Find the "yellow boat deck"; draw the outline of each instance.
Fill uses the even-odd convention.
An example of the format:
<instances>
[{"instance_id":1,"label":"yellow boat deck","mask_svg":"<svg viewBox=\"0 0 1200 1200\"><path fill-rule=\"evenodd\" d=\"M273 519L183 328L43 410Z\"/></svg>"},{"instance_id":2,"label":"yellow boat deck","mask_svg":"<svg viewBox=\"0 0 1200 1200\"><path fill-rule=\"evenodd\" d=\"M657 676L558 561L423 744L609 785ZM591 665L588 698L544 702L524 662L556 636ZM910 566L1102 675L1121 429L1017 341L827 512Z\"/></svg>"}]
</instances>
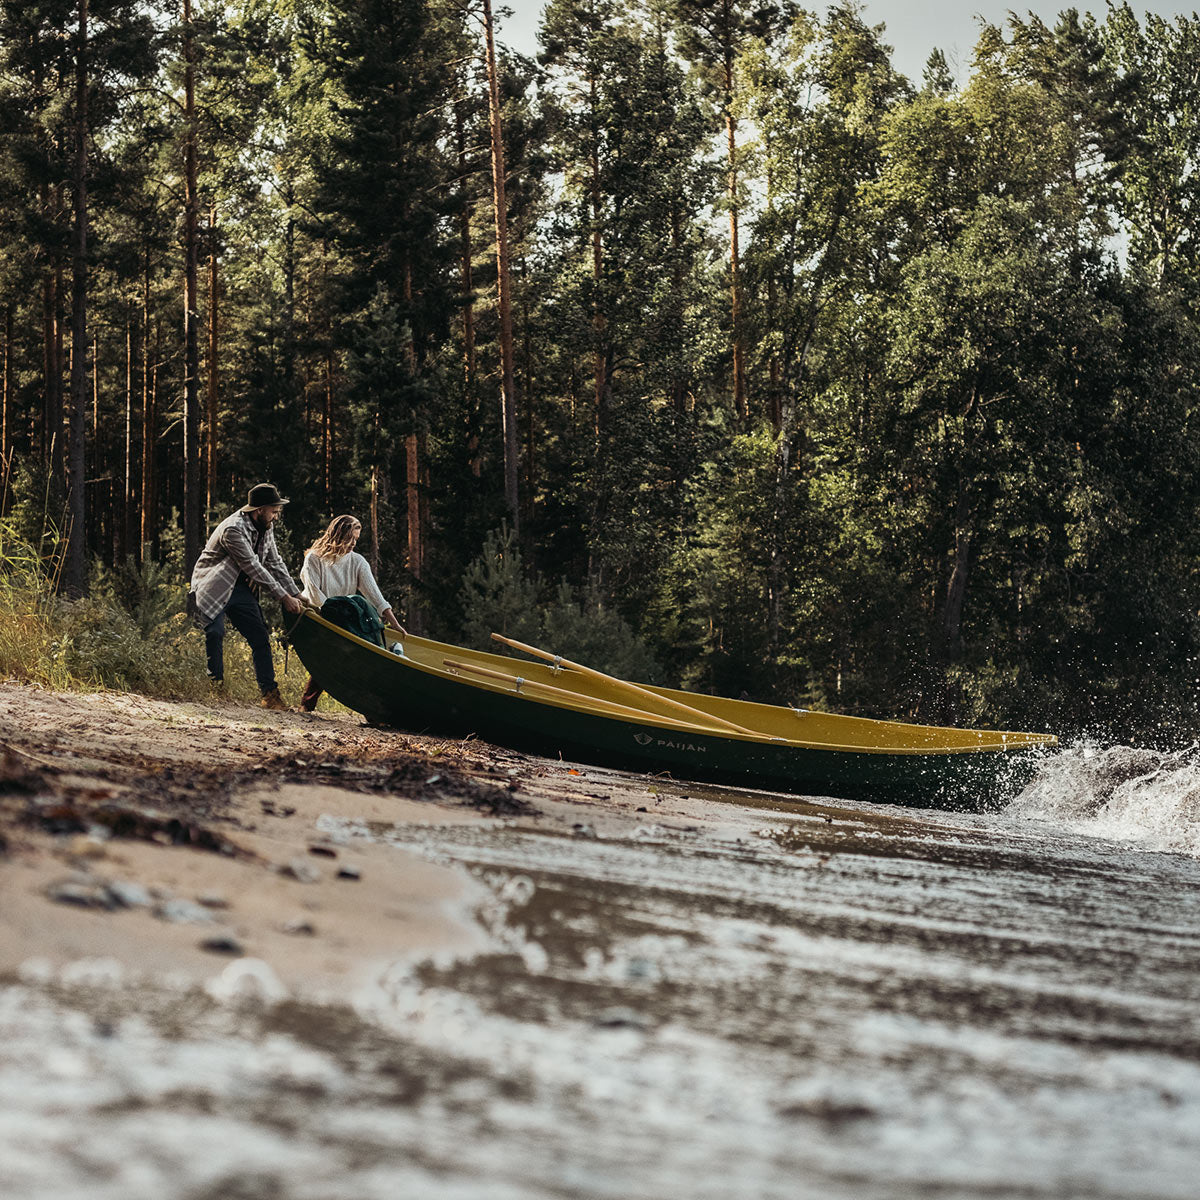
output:
<instances>
[{"instance_id":1,"label":"yellow boat deck","mask_svg":"<svg viewBox=\"0 0 1200 1200\"><path fill-rule=\"evenodd\" d=\"M863 718L725 698L639 684L588 674L565 667L464 648L410 635L403 640L405 659L421 671L453 675L474 687L504 695L517 692L536 703L638 721L673 729L723 736L738 740L817 749L896 754L932 754L1011 749L1058 743L1054 735L1023 732L963 729Z\"/></svg>"}]
</instances>

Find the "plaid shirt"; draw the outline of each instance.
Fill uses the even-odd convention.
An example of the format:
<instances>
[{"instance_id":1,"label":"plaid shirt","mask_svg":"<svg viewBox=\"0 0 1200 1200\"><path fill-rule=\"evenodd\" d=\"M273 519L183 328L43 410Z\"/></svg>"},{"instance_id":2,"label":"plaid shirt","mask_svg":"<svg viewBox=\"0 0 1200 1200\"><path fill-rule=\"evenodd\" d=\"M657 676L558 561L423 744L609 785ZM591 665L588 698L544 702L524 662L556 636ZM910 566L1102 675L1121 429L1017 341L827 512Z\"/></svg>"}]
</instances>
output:
<instances>
[{"instance_id":1,"label":"plaid shirt","mask_svg":"<svg viewBox=\"0 0 1200 1200\"><path fill-rule=\"evenodd\" d=\"M247 513L238 511L221 522L212 533L193 570L191 587L198 623L207 625L225 610L240 575L244 574L252 585L260 585L277 598L300 594L300 589L293 580L278 552L272 528L262 532Z\"/></svg>"}]
</instances>

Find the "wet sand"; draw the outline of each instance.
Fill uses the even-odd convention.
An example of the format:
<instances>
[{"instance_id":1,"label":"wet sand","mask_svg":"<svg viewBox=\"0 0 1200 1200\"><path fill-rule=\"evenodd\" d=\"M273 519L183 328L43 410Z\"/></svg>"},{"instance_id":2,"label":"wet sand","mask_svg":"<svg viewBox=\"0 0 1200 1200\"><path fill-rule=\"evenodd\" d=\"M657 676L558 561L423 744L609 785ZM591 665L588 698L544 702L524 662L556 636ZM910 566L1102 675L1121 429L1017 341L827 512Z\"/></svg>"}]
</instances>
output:
<instances>
[{"instance_id":1,"label":"wet sand","mask_svg":"<svg viewBox=\"0 0 1200 1200\"><path fill-rule=\"evenodd\" d=\"M364 727L351 715L272 714L234 706L173 705L134 697L61 695L4 684L0 709L0 1192L15 1197L560 1197L1189 1196L1200 1164L1200 864L1087 835L1016 810L985 816L905 810L694 785Z\"/></svg>"}]
</instances>

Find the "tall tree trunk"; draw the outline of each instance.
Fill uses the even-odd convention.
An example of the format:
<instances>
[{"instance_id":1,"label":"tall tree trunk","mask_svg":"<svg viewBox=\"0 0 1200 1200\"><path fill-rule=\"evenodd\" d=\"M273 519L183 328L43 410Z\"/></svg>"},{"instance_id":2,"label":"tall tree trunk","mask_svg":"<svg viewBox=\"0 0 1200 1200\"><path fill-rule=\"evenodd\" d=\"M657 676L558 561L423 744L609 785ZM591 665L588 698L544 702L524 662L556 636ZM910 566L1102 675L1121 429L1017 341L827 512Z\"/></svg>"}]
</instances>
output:
<instances>
[{"instance_id":1,"label":"tall tree trunk","mask_svg":"<svg viewBox=\"0 0 1200 1200\"><path fill-rule=\"evenodd\" d=\"M415 634L420 635L423 630L422 606L418 602L418 589L422 574L424 549L422 536L421 503L421 446L418 434L413 432L406 439L406 488L407 510L408 564L413 583L413 598L407 614L408 628Z\"/></svg>"},{"instance_id":2,"label":"tall tree trunk","mask_svg":"<svg viewBox=\"0 0 1200 1200\"><path fill-rule=\"evenodd\" d=\"M504 470L506 506L515 534L520 530L519 493L518 488L519 452L510 289L511 285L507 220L506 175L498 75L495 50L491 0L483 0L491 135L491 149L495 219L502 382L502 423L504 447Z\"/></svg>"},{"instance_id":3,"label":"tall tree trunk","mask_svg":"<svg viewBox=\"0 0 1200 1200\"><path fill-rule=\"evenodd\" d=\"M185 570L189 575L201 549L202 512L199 379L198 308L198 177L195 94L195 42L192 21L192 0L183 0L184 112L184 327L183 513Z\"/></svg>"},{"instance_id":4,"label":"tall tree trunk","mask_svg":"<svg viewBox=\"0 0 1200 1200\"><path fill-rule=\"evenodd\" d=\"M326 350L322 424L323 452L323 482L326 512L332 515L333 505L333 467L335 446L333 413L334 405L334 358L332 348Z\"/></svg>"},{"instance_id":5,"label":"tall tree trunk","mask_svg":"<svg viewBox=\"0 0 1200 1200\"><path fill-rule=\"evenodd\" d=\"M333 344L332 317L326 307L324 387L322 422L322 465L325 508L328 515L333 515L333 469L335 450L334 398L335 394L335 368ZM322 251L321 268L323 280L322 294L329 295L328 273L328 246L323 244Z\"/></svg>"},{"instance_id":6,"label":"tall tree trunk","mask_svg":"<svg viewBox=\"0 0 1200 1200\"><path fill-rule=\"evenodd\" d=\"M782 370L778 350L772 345L769 363L769 394L768 399L769 415L773 429L777 435L781 432L783 423ZM769 270L767 280L767 302L766 323L768 329L776 329L778 320L778 282L774 270ZM773 210L775 195L774 180L771 166L772 150L770 139L767 140L766 157L768 164L766 179L766 207L768 212Z\"/></svg>"},{"instance_id":7,"label":"tall tree trunk","mask_svg":"<svg viewBox=\"0 0 1200 1200\"><path fill-rule=\"evenodd\" d=\"M3 482L0 486L0 516L7 514L8 500L8 487L12 458L12 435L11 368L13 319L12 304L5 307L2 377L0 384L0 469L3 473Z\"/></svg>"},{"instance_id":8,"label":"tall tree trunk","mask_svg":"<svg viewBox=\"0 0 1200 1200\"><path fill-rule=\"evenodd\" d=\"M378 575L379 553L378 549L379 529L379 469L377 463L373 463L371 468L370 487L369 520L371 536L371 564L373 573Z\"/></svg>"},{"instance_id":9,"label":"tall tree trunk","mask_svg":"<svg viewBox=\"0 0 1200 1200\"><path fill-rule=\"evenodd\" d=\"M296 372L295 301L296 257L295 244L296 220L294 215L295 197L290 182L284 190L287 214L284 230L283 280L284 286L284 301L282 319L282 351L284 379L283 392L289 401L296 395L295 376Z\"/></svg>"},{"instance_id":10,"label":"tall tree trunk","mask_svg":"<svg viewBox=\"0 0 1200 1200\"><path fill-rule=\"evenodd\" d=\"M473 268L473 251L471 231L472 207L469 198L464 203L459 219L461 292L462 296L464 384L468 398L473 397L475 392L476 357ZM455 108L455 128L459 170L461 178L466 179L468 167L465 124L460 105Z\"/></svg>"},{"instance_id":11,"label":"tall tree trunk","mask_svg":"<svg viewBox=\"0 0 1200 1200\"><path fill-rule=\"evenodd\" d=\"M370 561L373 573L378 577L379 569L379 513L380 491L380 472L379 467L381 414L377 406L374 414L372 431L369 518L371 538Z\"/></svg>"},{"instance_id":12,"label":"tall tree trunk","mask_svg":"<svg viewBox=\"0 0 1200 1200\"><path fill-rule=\"evenodd\" d=\"M90 446L91 474L99 486L102 482L103 504L94 493L89 503L89 518L97 530L97 545L109 544L113 528L113 516L114 494L112 483L112 471L107 452L107 438L100 435L101 423L99 409L100 392L99 381L99 344L98 333L93 329L91 337L91 419L88 440Z\"/></svg>"},{"instance_id":13,"label":"tall tree trunk","mask_svg":"<svg viewBox=\"0 0 1200 1200\"><path fill-rule=\"evenodd\" d=\"M597 478L603 465L602 440L609 389L609 330L603 303L604 246L601 231L602 195L598 138L593 126L589 157L592 218L592 274L595 299L593 309L593 331L594 345L593 368L594 384L593 415L594 457L588 524L593 530L600 527L602 510L606 503L607 489L597 485ZM595 542L589 537L587 574L589 579L599 585L601 571L598 565ZM589 79L589 96L593 120L598 104L598 81L594 76Z\"/></svg>"},{"instance_id":14,"label":"tall tree trunk","mask_svg":"<svg viewBox=\"0 0 1200 1200\"><path fill-rule=\"evenodd\" d=\"M65 465L66 445L64 436L65 426L65 404L64 377L68 375L70 364L66 357L64 343L66 324L63 311L66 295L64 279L65 262L63 256L56 256L54 291L55 296L54 333L54 350L56 399L58 419L57 442L59 447L60 475L65 484ZM63 213L63 203L60 189L56 189L56 212L61 217Z\"/></svg>"},{"instance_id":15,"label":"tall tree trunk","mask_svg":"<svg viewBox=\"0 0 1200 1200\"><path fill-rule=\"evenodd\" d=\"M478 401L473 269L473 250L471 228L472 206L468 195L465 199L459 220L461 293L462 297L464 395L469 421L467 444L470 469L477 479L482 473L481 437L479 433L480 415L478 411ZM468 160L463 103L455 105L455 136L460 177L465 181L468 176Z\"/></svg>"},{"instance_id":16,"label":"tall tree trunk","mask_svg":"<svg viewBox=\"0 0 1200 1200\"><path fill-rule=\"evenodd\" d=\"M728 168L728 185L730 240L732 362L735 412L744 421L748 415L748 402L745 375L739 237L739 215L737 153L737 123L733 111L733 49L731 41L726 47L724 74Z\"/></svg>"},{"instance_id":17,"label":"tall tree trunk","mask_svg":"<svg viewBox=\"0 0 1200 1200\"><path fill-rule=\"evenodd\" d=\"M782 368L778 353L772 348L769 364L769 415L773 429L777 435L781 433L783 426ZM768 319L773 321L778 309L778 289L773 271L768 279L767 294Z\"/></svg>"},{"instance_id":18,"label":"tall tree trunk","mask_svg":"<svg viewBox=\"0 0 1200 1200\"><path fill-rule=\"evenodd\" d=\"M155 556L161 545L161 498L164 494L170 496L171 490L164 482L164 477L169 477L171 464L169 449L164 443L165 454L160 455L156 448L152 457L153 473L151 480L151 497L148 511L152 519L148 544ZM157 432L159 408L158 393L160 365L163 361L162 348L162 326L160 321L155 320L153 349L150 359L150 379L148 395L149 410Z\"/></svg>"},{"instance_id":19,"label":"tall tree trunk","mask_svg":"<svg viewBox=\"0 0 1200 1200\"><path fill-rule=\"evenodd\" d=\"M672 279L674 295L677 303L682 299L683 289L681 214L678 205L672 205L671 216ZM678 355L672 366L667 401L677 414L686 412L686 390L680 368Z\"/></svg>"},{"instance_id":20,"label":"tall tree trunk","mask_svg":"<svg viewBox=\"0 0 1200 1200\"><path fill-rule=\"evenodd\" d=\"M73 172L74 206L72 260L72 335L70 428L68 452L68 521L66 554L62 579L63 590L71 597L84 596L87 590L86 548L86 436L87 392L87 242L88 0L78 0L75 85L74 157Z\"/></svg>"},{"instance_id":21,"label":"tall tree trunk","mask_svg":"<svg viewBox=\"0 0 1200 1200\"><path fill-rule=\"evenodd\" d=\"M134 322L130 315L126 322L126 348L124 412L122 490L120 537L117 549L117 562L123 562L132 552L132 544L136 536L133 521L135 509L135 493L133 473L134 461L134 405L133 398Z\"/></svg>"},{"instance_id":22,"label":"tall tree trunk","mask_svg":"<svg viewBox=\"0 0 1200 1200\"><path fill-rule=\"evenodd\" d=\"M61 281L61 268L56 256L47 264L42 287L43 348L43 375L42 462L55 486L62 484L64 474L62 436L63 420L62 369L62 343L60 313ZM49 223L57 223L57 210L54 189L46 187L43 191L43 214Z\"/></svg>"},{"instance_id":23,"label":"tall tree trunk","mask_svg":"<svg viewBox=\"0 0 1200 1200\"><path fill-rule=\"evenodd\" d=\"M218 442L219 344L219 282L216 219L216 204L211 203L209 213L210 255L209 260L209 299L206 425L207 429L205 507L210 513L216 502L216 472Z\"/></svg>"},{"instance_id":24,"label":"tall tree trunk","mask_svg":"<svg viewBox=\"0 0 1200 1200\"><path fill-rule=\"evenodd\" d=\"M93 329L91 337L91 396L92 419L90 429L93 474L98 475L104 470L106 458L103 445L99 436L100 423L99 404L100 391L98 366L99 352L98 333Z\"/></svg>"},{"instance_id":25,"label":"tall tree trunk","mask_svg":"<svg viewBox=\"0 0 1200 1200\"><path fill-rule=\"evenodd\" d=\"M420 519L420 458L417 432L407 434L405 441L405 466L408 564L409 571L415 580L420 579L423 555L422 534Z\"/></svg>"},{"instance_id":26,"label":"tall tree trunk","mask_svg":"<svg viewBox=\"0 0 1200 1200\"><path fill-rule=\"evenodd\" d=\"M601 301L603 270L603 242L601 230L602 204L600 174L599 150L594 132L589 156L592 215L592 271L595 300L593 308L593 336L595 341L593 366L594 386L594 429L599 449L599 437L603 422L603 412L608 389L606 366L607 358L604 347L607 330L607 323ZM593 77L589 82L590 102L594 114L597 103L597 81Z\"/></svg>"},{"instance_id":27,"label":"tall tree trunk","mask_svg":"<svg viewBox=\"0 0 1200 1200\"><path fill-rule=\"evenodd\" d=\"M418 515L421 534L422 572L426 561L426 556L430 523L429 509L430 482L427 431L423 420L417 435L417 453L419 490L418 499ZM413 603L413 615L417 623L413 631L419 635L424 635L427 631L427 624L424 619L424 605L420 603Z\"/></svg>"},{"instance_id":28,"label":"tall tree trunk","mask_svg":"<svg viewBox=\"0 0 1200 1200\"><path fill-rule=\"evenodd\" d=\"M522 348L523 352L521 393L524 399L524 410L526 429L525 464L525 505L527 524L532 524L534 501L537 490L537 475L539 467L535 430L534 373L530 317L528 300L529 294L527 260L523 255L518 263L522 282L521 297Z\"/></svg>"},{"instance_id":29,"label":"tall tree trunk","mask_svg":"<svg viewBox=\"0 0 1200 1200\"><path fill-rule=\"evenodd\" d=\"M140 504L140 528L137 551L137 560L140 564L148 553L156 528L156 430L155 395L152 376L156 366L151 363L150 293L151 279L150 247L146 245L143 284L141 341L142 345L142 445Z\"/></svg>"},{"instance_id":30,"label":"tall tree trunk","mask_svg":"<svg viewBox=\"0 0 1200 1200\"><path fill-rule=\"evenodd\" d=\"M407 616L409 626L414 633L420 633L424 626L422 610L422 572L424 556L424 530L421 495L423 441L418 435L425 419L418 410L414 415L415 429L406 436L405 451L405 485L407 528L407 564L411 582L411 592ZM414 295L411 263L405 263L404 296L408 311L412 311ZM411 336L406 347L409 372L416 378L419 367L417 349ZM379 415L377 410L376 425L378 431ZM378 454L378 436L376 444Z\"/></svg>"}]
</instances>

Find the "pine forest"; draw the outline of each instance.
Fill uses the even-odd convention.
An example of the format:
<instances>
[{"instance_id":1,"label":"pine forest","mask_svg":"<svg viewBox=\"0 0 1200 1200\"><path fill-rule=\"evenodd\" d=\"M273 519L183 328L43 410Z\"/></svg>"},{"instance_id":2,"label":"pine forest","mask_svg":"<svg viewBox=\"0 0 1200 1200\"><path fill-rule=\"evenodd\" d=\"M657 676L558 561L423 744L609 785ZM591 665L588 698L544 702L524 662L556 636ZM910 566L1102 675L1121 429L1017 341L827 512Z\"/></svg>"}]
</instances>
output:
<instances>
[{"instance_id":1,"label":"pine forest","mask_svg":"<svg viewBox=\"0 0 1200 1200\"><path fill-rule=\"evenodd\" d=\"M291 499L278 539L290 568L335 513L361 518L364 550L411 631L476 645L494 629L633 679L840 712L1169 741L1199 736L1200 620L1200 18L1140 16L1127 5L984 25L958 78L933 46L919 80L897 73L886 33L853 4L806 10L792 0L549 0L533 58L504 44L504 10L484 0L0 0L0 609L14 623L29 579L43 581L58 653L116 685L138 686L133 666L103 667L106 629L151 642L166 628L202 679L202 638L183 617L187 575L210 530L264 480Z\"/></svg>"}]
</instances>

